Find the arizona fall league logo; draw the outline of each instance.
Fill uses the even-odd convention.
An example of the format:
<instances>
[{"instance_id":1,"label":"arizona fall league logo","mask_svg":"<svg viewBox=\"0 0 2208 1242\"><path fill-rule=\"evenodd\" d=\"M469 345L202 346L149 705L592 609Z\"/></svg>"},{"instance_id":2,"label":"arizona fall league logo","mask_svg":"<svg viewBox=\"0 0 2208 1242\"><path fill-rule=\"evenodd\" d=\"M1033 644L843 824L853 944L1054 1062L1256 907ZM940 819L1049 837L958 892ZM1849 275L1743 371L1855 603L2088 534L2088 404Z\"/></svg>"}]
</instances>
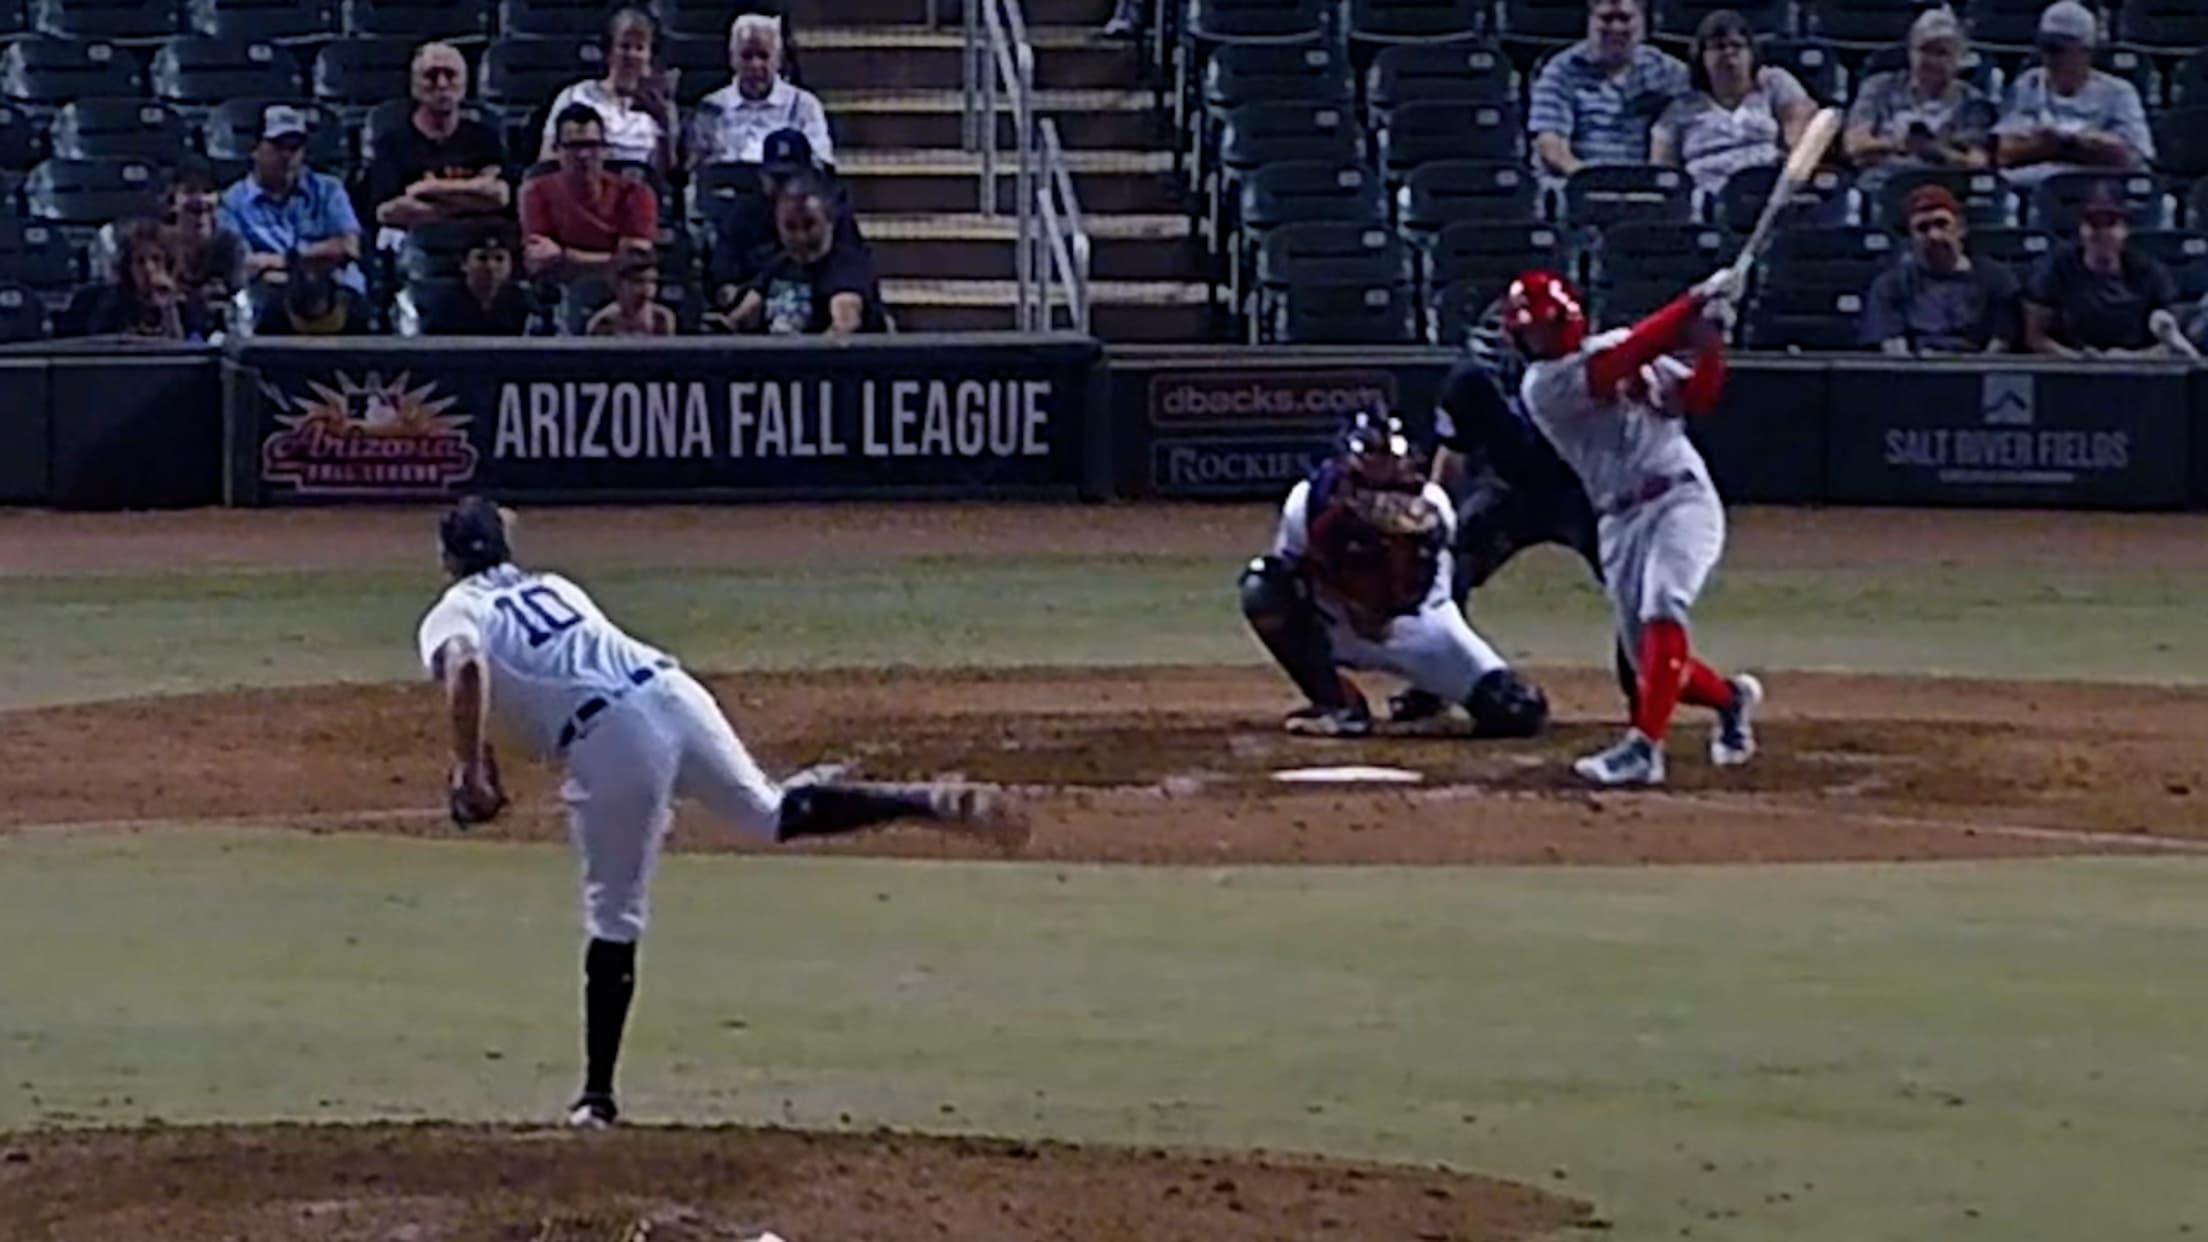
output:
<instances>
[{"instance_id":1,"label":"arizona fall league logo","mask_svg":"<svg viewBox=\"0 0 2208 1242\"><path fill-rule=\"evenodd\" d=\"M406 371L387 381L372 370L359 380L344 372L335 372L328 383L308 379L303 392L289 393L263 382L263 393L274 406L279 427L262 445L262 472L265 483L288 485L302 495L386 495L448 492L475 477L480 454L467 437L471 416L451 412L459 398L440 394L434 380L417 384Z\"/></svg>"}]
</instances>

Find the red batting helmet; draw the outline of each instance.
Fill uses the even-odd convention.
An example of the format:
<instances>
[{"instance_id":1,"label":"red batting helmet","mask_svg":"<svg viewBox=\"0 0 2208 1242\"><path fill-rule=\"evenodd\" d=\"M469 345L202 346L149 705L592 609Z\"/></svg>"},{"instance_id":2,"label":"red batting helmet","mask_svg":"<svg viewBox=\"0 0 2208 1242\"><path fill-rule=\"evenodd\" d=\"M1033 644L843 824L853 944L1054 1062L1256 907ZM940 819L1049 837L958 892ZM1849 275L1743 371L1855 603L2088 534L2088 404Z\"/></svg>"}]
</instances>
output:
<instances>
[{"instance_id":1,"label":"red batting helmet","mask_svg":"<svg viewBox=\"0 0 2208 1242\"><path fill-rule=\"evenodd\" d=\"M1576 351L1584 340L1588 325L1580 297L1562 277L1553 272L1540 270L1525 273L1511 283L1503 298L1503 324L1516 346L1531 359L1558 358Z\"/></svg>"}]
</instances>

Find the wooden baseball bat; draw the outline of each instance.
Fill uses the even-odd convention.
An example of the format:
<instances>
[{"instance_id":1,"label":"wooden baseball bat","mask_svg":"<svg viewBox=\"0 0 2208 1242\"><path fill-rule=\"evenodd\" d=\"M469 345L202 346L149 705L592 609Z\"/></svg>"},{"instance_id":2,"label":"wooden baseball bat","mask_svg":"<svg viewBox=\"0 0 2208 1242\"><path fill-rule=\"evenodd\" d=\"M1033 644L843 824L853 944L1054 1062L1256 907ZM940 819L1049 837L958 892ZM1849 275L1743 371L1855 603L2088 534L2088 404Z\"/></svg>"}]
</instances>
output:
<instances>
[{"instance_id":1,"label":"wooden baseball bat","mask_svg":"<svg viewBox=\"0 0 2208 1242\"><path fill-rule=\"evenodd\" d=\"M1805 128L1801 138L1790 151L1751 235L1733 264L1734 289L1744 289L1747 276L1757 258L1768 243L1777 220L1797 192L1813 175L1842 129L1843 115L1838 108L1826 108L1819 111Z\"/></svg>"}]
</instances>

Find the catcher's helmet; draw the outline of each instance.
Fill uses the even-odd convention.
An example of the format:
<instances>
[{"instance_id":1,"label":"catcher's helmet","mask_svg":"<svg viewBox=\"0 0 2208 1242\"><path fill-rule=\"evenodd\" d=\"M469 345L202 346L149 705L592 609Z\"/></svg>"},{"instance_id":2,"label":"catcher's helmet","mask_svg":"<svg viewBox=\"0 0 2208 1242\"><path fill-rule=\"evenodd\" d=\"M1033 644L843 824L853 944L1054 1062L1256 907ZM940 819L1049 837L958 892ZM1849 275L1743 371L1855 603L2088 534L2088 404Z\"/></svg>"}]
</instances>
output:
<instances>
[{"instance_id":1,"label":"catcher's helmet","mask_svg":"<svg viewBox=\"0 0 2208 1242\"><path fill-rule=\"evenodd\" d=\"M1589 324L1580 297L1562 276L1546 270L1528 272L1513 281L1503 297L1503 325L1512 342L1528 357L1536 360L1563 357L1578 350L1585 338Z\"/></svg>"},{"instance_id":2,"label":"catcher's helmet","mask_svg":"<svg viewBox=\"0 0 2208 1242\"><path fill-rule=\"evenodd\" d=\"M1359 411L1345 423L1336 440L1337 456L1351 478L1366 486L1399 486L1417 479L1419 472L1412 445L1400 419L1382 411Z\"/></svg>"}]
</instances>

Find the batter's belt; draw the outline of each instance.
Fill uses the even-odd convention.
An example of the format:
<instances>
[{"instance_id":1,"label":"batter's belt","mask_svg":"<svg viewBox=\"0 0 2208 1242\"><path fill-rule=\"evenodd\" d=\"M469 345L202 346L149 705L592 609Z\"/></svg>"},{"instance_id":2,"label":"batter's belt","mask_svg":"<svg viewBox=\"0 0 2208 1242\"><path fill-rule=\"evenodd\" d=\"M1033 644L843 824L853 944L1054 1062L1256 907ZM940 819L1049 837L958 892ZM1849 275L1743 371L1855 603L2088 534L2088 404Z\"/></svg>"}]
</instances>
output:
<instances>
[{"instance_id":1,"label":"batter's belt","mask_svg":"<svg viewBox=\"0 0 2208 1242\"><path fill-rule=\"evenodd\" d=\"M1647 477L1638 486L1613 493L1596 505L1597 513L1604 517L1616 517L1657 499L1680 487L1697 483L1699 477L1693 470L1683 470Z\"/></svg>"},{"instance_id":2,"label":"batter's belt","mask_svg":"<svg viewBox=\"0 0 2208 1242\"><path fill-rule=\"evenodd\" d=\"M564 752L580 737L583 726L615 704L626 692L610 696L594 696L580 704L571 718L563 725L558 738L556 750ZM649 665L632 670L627 676L632 688L640 687L654 680L660 672L674 667L674 661L663 659Z\"/></svg>"}]
</instances>

